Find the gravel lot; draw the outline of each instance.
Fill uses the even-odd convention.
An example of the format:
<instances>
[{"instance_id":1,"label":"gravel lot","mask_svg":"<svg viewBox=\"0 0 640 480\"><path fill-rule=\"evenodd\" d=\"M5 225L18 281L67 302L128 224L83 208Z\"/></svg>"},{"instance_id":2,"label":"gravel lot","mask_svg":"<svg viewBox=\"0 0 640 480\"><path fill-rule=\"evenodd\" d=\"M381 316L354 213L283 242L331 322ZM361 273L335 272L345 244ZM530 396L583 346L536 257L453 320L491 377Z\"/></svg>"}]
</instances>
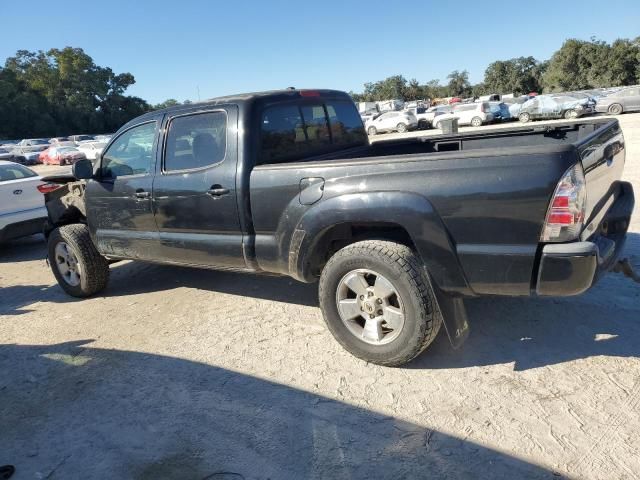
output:
<instances>
[{"instance_id":1,"label":"gravel lot","mask_svg":"<svg viewBox=\"0 0 640 480\"><path fill-rule=\"evenodd\" d=\"M254 276L125 262L113 265L110 285L103 295L80 302L61 293L46 263L43 238L32 237L0 247L0 464L16 465L16 479L116 478L121 479L193 479L536 478L640 479L640 286L617 274L610 274L584 296L566 299L476 299L467 301L472 333L461 351L452 351L445 336L405 369L390 369L367 364L344 352L325 329L316 301L317 285L302 285L286 278ZM627 143L626 178L640 187L640 114L620 116ZM640 214L637 207L626 252L640 270Z\"/></svg>"}]
</instances>

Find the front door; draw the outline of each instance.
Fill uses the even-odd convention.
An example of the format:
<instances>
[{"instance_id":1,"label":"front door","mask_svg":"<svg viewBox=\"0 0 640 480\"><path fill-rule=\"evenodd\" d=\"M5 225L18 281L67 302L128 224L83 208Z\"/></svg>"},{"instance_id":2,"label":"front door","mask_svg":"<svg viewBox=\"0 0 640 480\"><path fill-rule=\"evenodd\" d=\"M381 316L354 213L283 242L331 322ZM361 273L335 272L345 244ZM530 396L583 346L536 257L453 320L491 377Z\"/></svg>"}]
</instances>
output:
<instances>
[{"instance_id":1,"label":"front door","mask_svg":"<svg viewBox=\"0 0 640 480\"><path fill-rule=\"evenodd\" d=\"M167 119L165 140L153 187L155 216L159 231L163 258L168 261L186 264L228 268L245 268L242 244L242 233L239 219L236 190L236 174L238 157L237 144L237 106L206 110L198 110L173 116Z\"/></svg>"},{"instance_id":2,"label":"front door","mask_svg":"<svg viewBox=\"0 0 640 480\"><path fill-rule=\"evenodd\" d=\"M99 251L103 254L122 258L145 259L153 259L158 249L158 233L152 210L152 181L158 129L156 119L133 127L123 132L114 140L103 154L100 167L95 178L87 182L86 204L89 227Z\"/></svg>"}]
</instances>

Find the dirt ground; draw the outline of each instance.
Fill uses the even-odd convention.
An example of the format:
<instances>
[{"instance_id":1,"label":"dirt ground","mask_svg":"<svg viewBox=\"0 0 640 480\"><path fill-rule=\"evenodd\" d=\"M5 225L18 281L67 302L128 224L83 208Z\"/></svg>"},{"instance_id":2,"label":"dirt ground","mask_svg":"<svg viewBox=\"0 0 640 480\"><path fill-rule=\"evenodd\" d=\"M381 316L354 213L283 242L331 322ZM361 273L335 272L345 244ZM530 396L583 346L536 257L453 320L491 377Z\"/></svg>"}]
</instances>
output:
<instances>
[{"instance_id":1,"label":"dirt ground","mask_svg":"<svg viewBox=\"0 0 640 480\"><path fill-rule=\"evenodd\" d=\"M467 301L472 334L462 349L453 352L444 336L407 368L391 369L365 363L344 352L325 329L316 301L317 285L303 285L286 278L245 275L125 262L113 265L110 286L100 296L82 301L63 295L46 264L44 239L34 236L0 248L0 463L16 465L16 479L324 479L479 478L502 479L539 478L640 479L640 286L617 274L610 274L589 292L577 298L557 299L484 298ZM627 144L626 178L640 188L640 114L620 116ZM637 207L625 253L640 270L640 214Z\"/></svg>"}]
</instances>

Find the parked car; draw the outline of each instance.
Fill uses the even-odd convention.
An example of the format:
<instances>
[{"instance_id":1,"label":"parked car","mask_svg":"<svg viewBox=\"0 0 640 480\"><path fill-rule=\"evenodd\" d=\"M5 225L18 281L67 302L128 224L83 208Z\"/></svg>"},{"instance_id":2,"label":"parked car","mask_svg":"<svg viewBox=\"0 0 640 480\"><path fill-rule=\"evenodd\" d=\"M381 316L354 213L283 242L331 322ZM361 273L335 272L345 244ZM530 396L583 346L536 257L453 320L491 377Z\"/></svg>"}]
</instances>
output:
<instances>
[{"instance_id":1,"label":"parked car","mask_svg":"<svg viewBox=\"0 0 640 480\"><path fill-rule=\"evenodd\" d=\"M409 107L404 110L409 113L415 116L418 122L418 129L427 129L432 127L432 121L435 116L435 113L429 112L430 108L423 106L419 106L415 107Z\"/></svg>"},{"instance_id":2,"label":"parked car","mask_svg":"<svg viewBox=\"0 0 640 480\"><path fill-rule=\"evenodd\" d=\"M42 193L38 190L38 186L42 184L40 178L35 172L24 166L14 162L0 161L0 243L11 239L43 232L47 214Z\"/></svg>"},{"instance_id":3,"label":"parked car","mask_svg":"<svg viewBox=\"0 0 640 480\"><path fill-rule=\"evenodd\" d=\"M446 119L457 118L460 125L470 125L476 127L492 122L495 119L491 112L490 106L488 102L476 102L478 103L460 104L456 104L451 112L451 113L441 115L434 119L434 127L439 129L442 121Z\"/></svg>"},{"instance_id":4,"label":"parked car","mask_svg":"<svg viewBox=\"0 0 640 480\"><path fill-rule=\"evenodd\" d=\"M12 161L26 165L36 165L39 161L39 153L49 147L48 139L23 139L11 149Z\"/></svg>"},{"instance_id":5,"label":"parked car","mask_svg":"<svg viewBox=\"0 0 640 480\"><path fill-rule=\"evenodd\" d=\"M95 137L91 135L83 134L81 135L72 135L68 137L69 140L76 143L76 144L80 142L87 141L94 141Z\"/></svg>"},{"instance_id":6,"label":"parked car","mask_svg":"<svg viewBox=\"0 0 640 480\"><path fill-rule=\"evenodd\" d=\"M78 145L77 149L84 154L87 159L91 160L95 160L97 156L101 153L106 145L106 142L83 142Z\"/></svg>"},{"instance_id":7,"label":"parked car","mask_svg":"<svg viewBox=\"0 0 640 480\"><path fill-rule=\"evenodd\" d=\"M319 281L319 303L329 330L348 351L368 362L398 367L411 360L432 342L443 324L453 344L458 347L469 333L463 298L482 295L567 296L582 293L618 263L634 206L633 186L621 180L625 158L624 139L617 119L605 119L550 125L544 129L518 128L369 143L356 108L348 94L334 91L289 90L240 95L150 112L127 123L116 134L94 166L88 159L75 163L72 175L45 180L61 185L46 195L49 266L62 289L71 296L87 297L107 287L110 260L125 259L286 275L304 282ZM329 136L317 127L330 128Z\"/></svg>"},{"instance_id":8,"label":"parked car","mask_svg":"<svg viewBox=\"0 0 640 480\"><path fill-rule=\"evenodd\" d=\"M389 111L377 115L368 121L366 125L368 135L376 135L377 133L398 131L396 132L403 133L410 130L414 130L418 128L418 120L414 115L408 112L394 111Z\"/></svg>"},{"instance_id":9,"label":"parked car","mask_svg":"<svg viewBox=\"0 0 640 480\"><path fill-rule=\"evenodd\" d=\"M450 113L453 109L453 106L449 105L436 105L438 106L433 106L429 108L421 115L421 119L426 121L428 123L428 127L432 128L434 123L434 119L438 116L446 113Z\"/></svg>"},{"instance_id":10,"label":"parked car","mask_svg":"<svg viewBox=\"0 0 640 480\"><path fill-rule=\"evenodd\" d=\"M518 113L518 117L521 122L525 123L531 120L548 119L558 119L562 118L569 119L574 119L592 113L591 108L582 100L564 96L539 95L523 103Z\"/></svg>"},{"instance_id":11,"label":"parked car","mask_svg":"<svg viewBox=\"0 0 640 480\"><path fill-rule=\"evenodd\" d=\"M74 143L67 137L56 137L49 139L49 143L53 145L57 145L69 143Z\"/></svg>"},{"instance_id":12,"label":"parked car","mask_svg":"<svg viewBox=\"0 0 640 480\"><path fill-rule=\"evenodd\" d=\"M101 154L104 149L106 142L83 142L78 145L78 149L90 160L95 160L97 156Z\"/></svg>"},{"instance_id":13,"label":"parked car","mask_svg":"<svg viewBox=\"0 0 640 480\"><path fill-rule=\"evenodd\" d=\"M64 166L65 165L71 165L77 161L86 158L86 155L76 147L61 146L63 147L52 147L47 150L48 153L42 159L44 164L49 165L51 164Z\"/></svg>"},{"instance_id":14,"label":"parked car","mask_svg":"<svg viewBox=\"0 0 640 480\"><path fill-rule=\"evenodd\" d=\"M626 112L640 111L640 86L635 86L633 87L625 88L598 99L594 110L601 113L608 113L613 115L617 115Z\"/></svg>"},{"instance_id":15,"label":"parked car","mask_svg":"<svg viewBox=\"0 0 640 480\"><path fill-rule=\"evenodd\" d=\"M10 150L9 149L4 147L0 147L0 160L11 160L13 157Z\"/></svg>"},{"instance_id":16,"label":"parked car","mask_svg":"<svg viewBox=\"0 0 640 480\"><path fill-rule=\"evenodd\" d=\"M508 121L512 119L511 113L510 112L509 107L506 103L498 101L490 101L489 104L491 113L493 116L494 121Z\"/></svg>"}]
</instances>

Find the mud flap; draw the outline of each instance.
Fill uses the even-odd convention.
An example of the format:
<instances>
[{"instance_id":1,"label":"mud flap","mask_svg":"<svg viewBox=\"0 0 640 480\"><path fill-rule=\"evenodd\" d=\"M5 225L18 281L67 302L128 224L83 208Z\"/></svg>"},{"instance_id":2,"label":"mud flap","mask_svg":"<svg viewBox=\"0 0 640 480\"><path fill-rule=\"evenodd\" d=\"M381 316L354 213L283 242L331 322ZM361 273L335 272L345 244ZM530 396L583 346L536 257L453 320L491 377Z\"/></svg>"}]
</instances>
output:
<instances>
[{"instance_id":1,"label":"mud flap","mask_svg":"<svg viewBox=\"0 0 640 480\"><path fill-rule=\"evenodd\" d=\"M439 306L439 314L441 315L445 329L451 344L454 349L458 349L465 341L469 334L469 327L466 309L462 298L449 296L442 292L437 286L433 285L432 287Z\"/></svg>"}]
</instances>

